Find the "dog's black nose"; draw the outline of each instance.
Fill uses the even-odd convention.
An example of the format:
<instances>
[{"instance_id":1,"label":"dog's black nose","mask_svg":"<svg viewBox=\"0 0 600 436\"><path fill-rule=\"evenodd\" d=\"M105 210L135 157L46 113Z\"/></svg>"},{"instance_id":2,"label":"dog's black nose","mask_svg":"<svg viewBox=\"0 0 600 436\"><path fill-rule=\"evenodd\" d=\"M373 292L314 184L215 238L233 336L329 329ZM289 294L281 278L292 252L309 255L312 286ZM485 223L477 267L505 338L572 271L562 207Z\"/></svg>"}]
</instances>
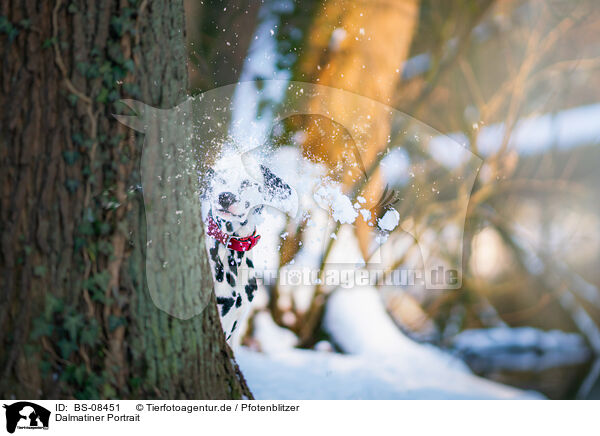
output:
<instances>
[{"instance_id":1,"label":"dog's black nose","mask_svg":"<svg viewBox=\"0 0 600 436\"><path fill-rule=\"evenodd\" d=\"M227 209L234 203L236 199L235 195L231 192L222 192L221 194L220 192L218 199L219 203L223 209Z\"/></svg>"}]
</instances>

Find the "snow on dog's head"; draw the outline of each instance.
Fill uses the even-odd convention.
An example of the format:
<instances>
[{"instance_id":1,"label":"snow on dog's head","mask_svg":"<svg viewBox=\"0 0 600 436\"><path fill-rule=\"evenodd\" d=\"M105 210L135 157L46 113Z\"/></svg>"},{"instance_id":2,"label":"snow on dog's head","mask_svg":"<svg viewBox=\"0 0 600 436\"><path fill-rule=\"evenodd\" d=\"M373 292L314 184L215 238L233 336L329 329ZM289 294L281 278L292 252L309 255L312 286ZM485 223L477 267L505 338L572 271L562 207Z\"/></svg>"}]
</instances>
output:
<instances>
[{"instance_id":1,"label":"snow on dog's head","mask_svg":"<svg viewBox=\"0 0 600 436\"><path fill-rule=\"evenodd\" d=\"M298 203L298 195L292 187L276 174L276 170L263 165L251 154L225 153L208 172L208 181L203 197L207 203L207 209L224 232L231 233L247 230L251 233L254 229L263 206L269 206L280 210L292 216L297 215Z\"/></svg>"}]
</instances>

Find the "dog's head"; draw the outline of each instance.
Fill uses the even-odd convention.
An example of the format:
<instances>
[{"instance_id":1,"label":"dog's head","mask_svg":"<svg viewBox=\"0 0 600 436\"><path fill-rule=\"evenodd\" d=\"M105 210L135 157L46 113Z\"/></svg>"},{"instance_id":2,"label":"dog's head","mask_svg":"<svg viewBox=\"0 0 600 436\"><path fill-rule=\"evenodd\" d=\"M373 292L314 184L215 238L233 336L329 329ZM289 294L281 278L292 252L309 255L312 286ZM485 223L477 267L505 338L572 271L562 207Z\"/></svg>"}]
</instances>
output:
<instances>
[{"instance_id":1,"label":"dog's head","mask_svg":"<svg viewBox=\"0 0 600 436\"><path fill-rule=\"evenodd\" d=\"M253 233L259 221L260 213L265 206L274 207L295 217L298 206L298 199L296 191L268 167L259 163L252 157L246 155L236 158L221 159L213 168L208 170L208 176L203 198L208 204L209 213L223 232L231 235L244 237Z\"/></svg>"}]
</instances>

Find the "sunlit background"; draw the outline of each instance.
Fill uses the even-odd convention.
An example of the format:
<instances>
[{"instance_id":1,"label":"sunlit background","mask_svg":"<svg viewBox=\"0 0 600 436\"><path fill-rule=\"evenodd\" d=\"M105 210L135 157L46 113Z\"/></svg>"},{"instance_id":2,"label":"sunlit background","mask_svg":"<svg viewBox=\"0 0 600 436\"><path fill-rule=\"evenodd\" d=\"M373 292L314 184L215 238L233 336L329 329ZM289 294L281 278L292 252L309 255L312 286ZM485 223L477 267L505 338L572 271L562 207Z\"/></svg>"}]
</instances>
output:
<instances>
[{"instance_id":1,"label":"sunlit background","mask_svg":"<svg viewBox=\"0 0 600 436\"><path fill-rule=\"evenodd\" d=\"M436 132L422 146L452 161L452 139L483 160L470 196L461 249L445 253L450 258L460 252L462 289L435 291L416 286L373 286L399 335L440 347L464 360L475 374L524 389L538 391L551 398L600 398L600 250L599 142L600 138L600 6L594 1L389 0L385 1L267 0L260 2L207 2L202 9L186 1L191 95L239 81L256 81L255 92L237 92L231 133L242 147L257 147L265 136L274 156L297 164L299 157L335 173L351 142L340 125L308 116L291 118L273 127L272 113L289 95L287 81L309 82L357 93L409 115ZM345 298L357 290L331 290L316 284L296 287L276 283L264 286L241 342L252 350L274 355L296 347L327 353L356 353L337 312L346 310L360 326L361 309L369 327L366 343L382 343L377 327L383 324L369 297ZM356 179L341 172L337 177L348 195L362 195L373 204L372 224L393 206L379 201L390 191L402 193L419 149L406 142L390 148L391 123L375 106L363 109L374 118L366 132L368 145L359 147L362 160L371 177L356 193ZM450 202L430 194L417 203L393 203L403 221L411 208L424 224L410 237L398 226L386 243L394 243L388 271L415 263L415 249L442 244L455 217ZM299 262L310 244L310 213L295 221L279 216L267 217L268 230L280 229L259 255L269 267L282 268ZM366 219L337 227L317 257L317 268L337 249L354 250L367 261L372 252L374 237ZM348 109L330 101L325 109L339 119L349 119ZM258 358L241 355L242 368L253 383L251 364L245 370L244 361ZM430 184L432 180L416 177L412 183ZM323 110L323 102L315 100L313 108Z\"/></svg>"}]
</instances>

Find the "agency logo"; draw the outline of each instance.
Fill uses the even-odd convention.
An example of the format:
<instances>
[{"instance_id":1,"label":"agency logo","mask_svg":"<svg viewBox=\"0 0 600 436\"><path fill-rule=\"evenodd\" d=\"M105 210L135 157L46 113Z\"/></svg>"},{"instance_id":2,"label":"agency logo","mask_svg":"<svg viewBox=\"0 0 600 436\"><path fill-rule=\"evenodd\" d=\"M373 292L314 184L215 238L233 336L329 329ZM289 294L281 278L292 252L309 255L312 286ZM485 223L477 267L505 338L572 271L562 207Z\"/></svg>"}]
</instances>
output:
<instances>
[{"instance_id":1,"label":"agency logo","mask_svg":"<svg viewBox=\"0 0 600 436\"><path fill-rule=\"evenodd\" d=\"M268 162L298 194L300 213L290 219L290 226L302 230L310 244L301 249L308 257L323 257L324 268L341 272L376 268L384 275L396 271L407 276L406 282L429 289L460 289L462 284L463 234L471 192L483 161L469 149L425 124L389 106L344 90L315 84L274 80L233 84L191 97L170 109L156 108L134 100L122 100L116 119L126 126L144 135L140 172L146 222L145 271L148 289L155 306L179 319L189 319L201 313L210 300L212 289L199 289L188 284L198 283L203 275L204 253L198 248L202 242L202 206L199 200L208 175L226 146L232 146L242 162L236 168L252 173L249 162ZM349 251L331 257L338 232L356 225L362 227L362 251L359 257ZM285 99L269 105L269 116L260 117L262 101L271 98L263 93L264 85L285 88ZM275 153L286 149L303 151L295 159L285 160L288 155ZM339 145L330 153L324 151L332 135ZM325 270L308 262L316 275ZM287 269L298 269L304 266L294 257L294 266ZM265 97L246 100L239 96L261 95ZM306 157L314 157L309 165Z\"/></svg>"},{"instance_id":2,"label":"agency logo","mask_svg":"<svg viewBox=\"0 0 600 436\"><path fill-rule=\"evenodd\" d=\"M31 402L21 401L8 405L2 405L6 410L6 430L10 433L14 433L16 429L48 429L51 412L43 407Z\"/></svg>"}]
</instances>

